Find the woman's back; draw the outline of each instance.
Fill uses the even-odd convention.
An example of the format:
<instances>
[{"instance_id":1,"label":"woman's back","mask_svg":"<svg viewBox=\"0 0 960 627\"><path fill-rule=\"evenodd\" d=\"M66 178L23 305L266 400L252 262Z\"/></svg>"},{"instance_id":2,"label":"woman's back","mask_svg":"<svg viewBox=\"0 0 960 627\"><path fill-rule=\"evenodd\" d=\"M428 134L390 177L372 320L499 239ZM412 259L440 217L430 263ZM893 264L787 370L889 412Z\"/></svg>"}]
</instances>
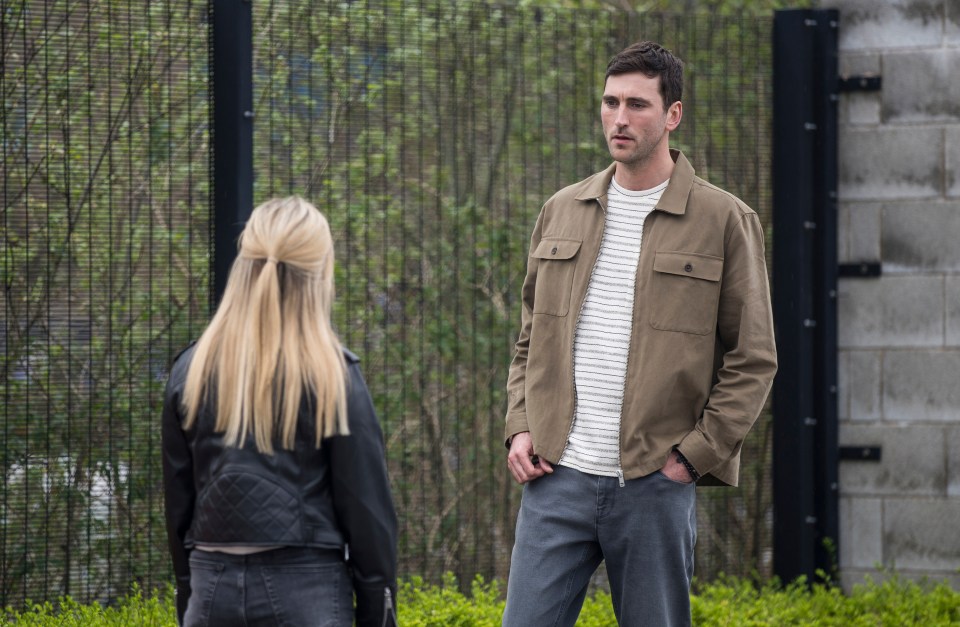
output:
<instances>
[{"instance_id":1,"label":"woman's back","mask_svg":"<svg viewBox=\"0 0 960 627\"><path fill-rule=\"evenodd\" d=\"M240 249L220 307L201 339L178 356L173 365L164 404L163 435L168 533L178 584L178 616L190 622L215 621L220 607L227 625L235 619L236 598L277 597L244 611L247 623L262 609L267 623L309 607L265 584L264 573L283 565L321 564L326 575L313 583L318 594L343 577L352 585L331 596L330 612L339 615L352 604L351 590L356 594L358 624L381 624L396 592L396 516L390 494L381 431L355 355L342 349L330 325L329 314L333 296L333 252L329 229L321 213L300 198L270 201L254 210L241 238ZM224 572L254 575L253 589L235 589L221 581ZM348 577L344 557L349 552L351 573Z\"/></svg>"}]
</instances>

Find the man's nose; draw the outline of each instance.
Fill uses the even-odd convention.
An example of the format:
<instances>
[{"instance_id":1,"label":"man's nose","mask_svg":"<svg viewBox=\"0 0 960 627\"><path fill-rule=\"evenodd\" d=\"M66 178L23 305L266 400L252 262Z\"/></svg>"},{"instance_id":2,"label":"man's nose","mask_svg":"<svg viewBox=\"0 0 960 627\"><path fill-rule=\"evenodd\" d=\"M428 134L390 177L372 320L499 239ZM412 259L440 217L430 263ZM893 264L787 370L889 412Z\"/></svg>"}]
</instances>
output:
<instances>
[{"instance_id":1,"label":"man's nose","mask_svg":"<svg viewBox=\"0 0 960 627\"><path fill-rule=\"evenodd\" d=\"M628 125L627 112L625 105L620 105L617 109L616 115L614 121L615 125L619 127L624 127Z\"/></svg>"}]
</instances>

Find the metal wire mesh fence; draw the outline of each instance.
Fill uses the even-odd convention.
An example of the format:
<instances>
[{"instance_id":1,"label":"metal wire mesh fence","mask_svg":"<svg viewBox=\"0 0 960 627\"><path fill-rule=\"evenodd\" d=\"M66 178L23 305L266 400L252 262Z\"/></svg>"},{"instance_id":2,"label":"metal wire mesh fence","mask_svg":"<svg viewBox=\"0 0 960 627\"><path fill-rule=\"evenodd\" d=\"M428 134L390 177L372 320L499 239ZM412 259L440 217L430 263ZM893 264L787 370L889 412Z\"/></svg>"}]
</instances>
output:
<instances>
[{"instance_id":1,"label":"metal wire mesh fence","mask_svg":"<svg viewBox=\"0 0 960 627\"><path fill-rule=\"evenodd\" d=\"M197 331L206 320L209 247L205 4L201 2L98 2L90 0L3 1L0 9L2 188L2 263L4 299L0 337L3 346L2 471L0 537L0 606L70 594L80 599L108 599L127 592L134 580L150 586L165 581L169 570L162 519L157 412L170 353Z\"/></svg>"},{"instance_id":2,"label":"metal wire mesh fence","mask_svg":"<svg viewBox=\"0 0 960 627\"><path fill-rule=\"evenodd\" d=\"M676 138L702 174L738 194L761 211L769 211L769 20L506 8L479 3L370 1L366 2L308 2L262 3L255 8L256 197L298 192L316 201L330 216L340 244L337 321L344 340L360 354L385 425L403 530L401 547L406 572L435 575L450 570L468 583L475 572L505 578L519 493L506 473L502 431L506 373L519 323L519 294L530 231L541 204L556 190L608 165L609 157L599 133L598 116L603 70L611 54L641 37L664 41L687 61L686 117ZM769 488L767 484L769 421L764 419L747 444L744 488L736 492L701 490L699 573L708 577L720 570L769 570Z\"/></svg>"},{"instance_id":3,"label":"metal wire mesh fence","mask_svg":"<svg viewBox=\"0 0 960 627\"><path fill-rule=\"evenodd\" d=\"M533 220L546 197L609 163L598 125L599 97L607 58L626 44L644 38L661 41L686 60L685 118L674 138L703 176L739 195L770 223L770 19L507 7L476 2L429 0L279 0L254 3L255 201L296 192L315 202L330 218L338 245L336 324L345 343L359 355L384 426L400 521L402 572L435 579L450 571L466 584L477 574L505 579L519 494L505 469L502 427L506 375L519 322L519 292ZM168 581L156 423L168 359L206 323L210 245L206 3L5 0L2 12L3 265L5 296L2 333L4 368L1 605L69 593L80 598L112 599L138 580L147 588ZM745 444L741 489L699 491L698 575L770 573L769 416L763 416Z\"/></svg>"}]
</instances>

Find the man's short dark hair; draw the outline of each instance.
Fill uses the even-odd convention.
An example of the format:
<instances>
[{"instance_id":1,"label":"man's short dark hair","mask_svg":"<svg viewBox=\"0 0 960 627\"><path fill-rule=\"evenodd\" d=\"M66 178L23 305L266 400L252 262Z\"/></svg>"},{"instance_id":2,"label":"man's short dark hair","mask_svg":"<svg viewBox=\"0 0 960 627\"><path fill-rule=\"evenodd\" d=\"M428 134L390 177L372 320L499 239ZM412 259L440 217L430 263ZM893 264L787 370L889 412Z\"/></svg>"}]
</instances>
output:
<instances>
[{"instance_id":1,"label":"man's short dark hair","mask_svg":"<svg viewBox=\"0 0 960 627\"><path fill-rule=\"evenodd\" d=\"M683 83L683 62L668 50L655 42L647 41L642 41L631 45L615 55L608 63L605 79L613 75L618 75L636 72L640 72L649 78L660 77L660 92L663 99L665 111L672 103L681 100Z\"/></svg>"}]
</instances>

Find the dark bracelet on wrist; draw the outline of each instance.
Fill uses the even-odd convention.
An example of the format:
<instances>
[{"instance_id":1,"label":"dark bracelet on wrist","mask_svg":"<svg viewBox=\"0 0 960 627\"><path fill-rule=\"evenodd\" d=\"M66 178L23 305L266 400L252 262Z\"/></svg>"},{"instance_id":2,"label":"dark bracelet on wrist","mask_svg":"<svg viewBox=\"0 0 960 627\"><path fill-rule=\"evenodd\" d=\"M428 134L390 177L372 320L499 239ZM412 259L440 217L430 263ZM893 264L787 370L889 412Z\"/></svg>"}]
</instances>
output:
<instances>
[{"instance_id":1,"label":"dark bracelet on wrist","mask_svg":"<svg viewBox=\"0 0 960 627\"><path fill-rule=\"evenodd\" d=\"M693 481L698 481L700 477L699 473L680 451L679 449L675 448L674 451L676 452L678 461L684 466L690 475Z\"/></svg>"}]
</instances>

